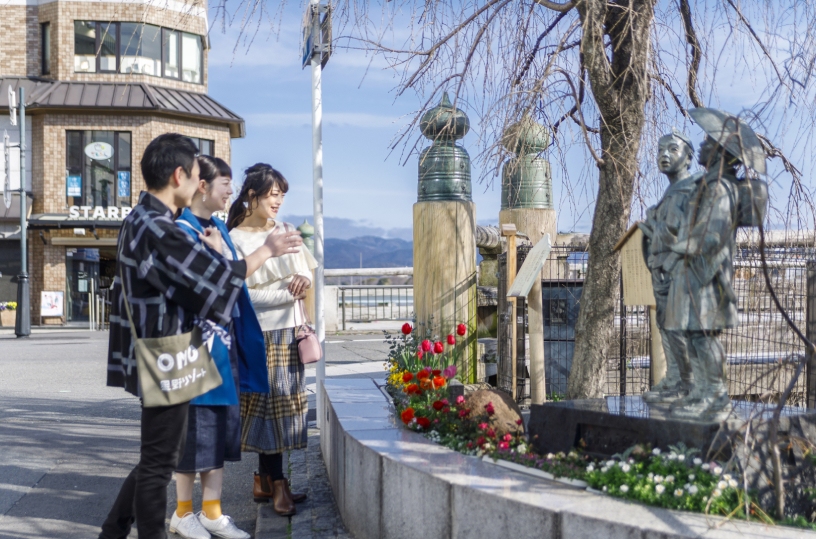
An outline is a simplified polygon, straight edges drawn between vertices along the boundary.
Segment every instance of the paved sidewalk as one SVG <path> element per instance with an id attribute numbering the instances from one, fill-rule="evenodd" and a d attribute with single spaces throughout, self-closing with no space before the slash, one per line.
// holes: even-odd
<path id="1" fill-rule="evenodd" d="M 308 449 L 290 452 L 284 465 L 292 484 L 292 490 L 309 494 L 306 502 L 297 505 L 297 514 L 288 518 L 277 515 L 269 504 L 260 504 L 255 532 L 255 539 L 351 539 L 351 535 L 345 531 L 330 487 L 326 470 L 320 451 L 319 429 L 309 428 Z"/>

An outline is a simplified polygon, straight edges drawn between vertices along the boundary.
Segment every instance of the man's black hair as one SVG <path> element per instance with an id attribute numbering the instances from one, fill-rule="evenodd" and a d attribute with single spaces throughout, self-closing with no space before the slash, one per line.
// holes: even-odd
<path id="1" fill-rule="evenodd" d="M 146 148 L 140 163 L 143 177 L 148 189 L 160 191 L 167 186 L 172 175 L 177 168 L 181 167 L 189 177 L 191 173 L 198 151 L 191 138 L 175 133 L 168 133 L 159 136 L 152 140 Z"/>

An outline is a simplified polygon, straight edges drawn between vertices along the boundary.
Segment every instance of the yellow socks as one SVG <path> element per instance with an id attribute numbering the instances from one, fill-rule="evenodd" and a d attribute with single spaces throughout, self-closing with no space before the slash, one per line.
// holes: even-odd
<path id="1" fill-rule="evenodd" d="M 218 519 L 222 515 L 220 498 L 219 500 L 207 500 L 203 501 L 202 506 L 202 512 L 207 519 L 213 520 Z"/>
<path id="2" fill-rule="evenodd" d="M 187 501 L 178 501 L 177 506 L 176 513 L 178 517 L 182 517 L 188 513 L 193 512 L 193 507 L 192 500 Z"/>

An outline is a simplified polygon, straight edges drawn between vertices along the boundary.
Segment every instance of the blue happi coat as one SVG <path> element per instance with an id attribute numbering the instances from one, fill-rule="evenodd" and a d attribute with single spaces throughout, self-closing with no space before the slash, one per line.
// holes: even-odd
<path id="1" fill-rule="evenodd" d="M 263 334 L 245 284 L 236 304 L 237 313 L 233 315 L 234 335 L 232 346 L 237 346 L 239 365 L 240 392 L 257 393 L 269 393 L 270 389 L 268 379 L 266 352 Z M 207 393 L 192 400 L 191 405 L 222 405 L 239 404 L 234 384 L 226 383 L 233 378 L 229 358 L 229 351 L 217 334 L 213 340 L 212 356 L 225 383 Z M 197 242 L 201 242 L 197 233 L 203 233 L 203 227 L 190 209 L 186 208 L 178 219 L 180 227 L 188 232 Z M 212 220 L 222 235 L 222 239 L 230 249 L 235 260 L 239 259 L 224 222 L 213 216 Z"/>

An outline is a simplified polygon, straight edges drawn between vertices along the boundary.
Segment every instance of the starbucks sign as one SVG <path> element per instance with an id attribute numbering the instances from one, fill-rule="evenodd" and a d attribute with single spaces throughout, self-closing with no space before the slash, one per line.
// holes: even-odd
<path id="1" fill-rule="evenodd" d="M 94 160 L 106 160 L 111 158 L 114 152 L 112 145 L 104 142 L 94 142 L 87 145 L 84 150 L 85 154 L 90 158 Z"/>

